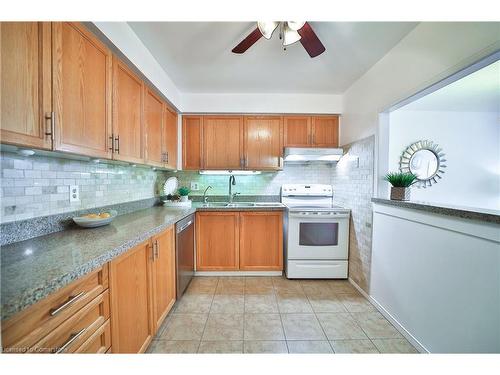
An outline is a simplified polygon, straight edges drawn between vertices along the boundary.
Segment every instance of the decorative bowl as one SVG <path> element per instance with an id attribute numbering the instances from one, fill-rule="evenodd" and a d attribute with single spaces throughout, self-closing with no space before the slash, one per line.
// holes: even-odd
<path id="1" fill-rule="evenodd" d="M 85 216 L 73 217 L 73 221 L 79 226 L 86 228 L 93 228 L 103 226 L 108 224 L 112 222 L 117 215 L 117 211 L 113 210 L 108 210 L 110 211 L 105 211 L 110 214 L 110 217 L 104 218 L 90 218 Z"/>

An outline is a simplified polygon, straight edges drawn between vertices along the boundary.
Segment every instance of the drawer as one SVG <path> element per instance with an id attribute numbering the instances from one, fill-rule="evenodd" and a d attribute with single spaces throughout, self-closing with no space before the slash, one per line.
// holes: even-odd
<path id="1" fill-rule="evenodd" d="M 348 261 L 307 260 L 287 260 L 286 275 L 288 279 L 306 279 L 310 278 L 317 279 L 346 279 L 348 274 Z"/>
<path id="2" fill-rule="evenodd" d="M 103 353 L 107 353 L 111 346 L 111 338 L 110 321 L 109 319 L 95 331 L 79 348 L 74 351 L 74 353 L 86 353 L 90 354 Z"/>
<path id="3" fill-rule="evenodd" d="M 39 341 L 100 294 L 108 288 L 108 266 L 106 263 L 102 268 L 98 269 L 78 280 L 59 290 L 25 310 L 2 322 L 2 340 L 4 351 L 15 352 L 23 352 Z"/>
<path id="4" fill-rule="evenodd" d="M 82 308 L 29 349 L 30 352 L 39 353 L 51 353 L 55 352 L 64 353 L 70 353 L 74 352 L 88 340 L 110 317 L 109 298 L 109 291 L 106 290 L 89 303 Z"/>

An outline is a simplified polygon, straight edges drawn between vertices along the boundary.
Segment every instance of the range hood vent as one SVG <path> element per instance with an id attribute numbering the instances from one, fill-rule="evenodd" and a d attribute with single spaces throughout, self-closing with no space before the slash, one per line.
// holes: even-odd
<path id="1" fill-rule="evenodd" d="M 339 148 L 290 148 L 286 147 L 284 154 L 284 162 L 292 164 L 317 163 L 336 163 L 340 160 L 343 155 L 343 149 Z"/>

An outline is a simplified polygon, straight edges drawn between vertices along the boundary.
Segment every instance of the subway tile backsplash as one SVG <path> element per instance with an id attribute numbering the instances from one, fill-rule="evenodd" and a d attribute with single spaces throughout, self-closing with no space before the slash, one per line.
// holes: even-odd
<path id="1" fill-rule="evenodd" d="M 165 172 L 155 171 L 150 168 L 134 167 L 126 165 L 108 164 L 41 156 L 24 157 L 11 152 L 2 152 L 0 156 L 1 160 L 1 222 L 3 223 L 96 207 L 150 198 L 154 197 L 159 186 L 165 179 Z M 80 189 L 80 202 L 69 202 L 69 189 L 70 185 L 78 185 Z"/>
<path id="2" fill-rule="evenodd" d="M 285 164 L 284 170 L 277 172 L 264 172 L 258 175 L 236 175 L 236 184 L 231 191 L 245 195 L 279 195 L 280 191 L 281 185 L 292 183 L 307 183 L 332 184 L 332 166 L 324 164 L 298 165 L 293 165 Z M 197 182 L 199 186 L 198 191 L 192 191 L 191 195 L 202 195 L 205 188 L 210 185 L 213 188 L 208 191 L 208 195 L 228 195 L 228 175 L 201 175 L 195 171 L 179 171 L 175 173 L 169 173 L 169 176 L 176 176 L 179 180 L 179 186 L 184 186 L 191 187 L 191 182 Z"/>

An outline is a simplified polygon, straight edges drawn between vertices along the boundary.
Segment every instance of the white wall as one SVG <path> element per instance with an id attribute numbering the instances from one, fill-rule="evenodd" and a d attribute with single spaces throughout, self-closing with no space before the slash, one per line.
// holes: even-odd
<path id="1" fill-rule="evenodd" d="M 181 94 L 173 82 L 168 75 L 159 64 L 150 52 L 126 22 L 94 22 L 95 26 L 131 61 L 172 104 L 179 109 L 181 109 Z"/>
<path id="2" fill-rule="evenodd" d="M 500 353 L 500 232 L 498 224 L 489 224 L 384 205 L 374 204 L 371 286 L 371 299 L 385 314 L 389 319 L 406 330 L 409 339 L 425 350 L 432 353 L 489 352 Z"/>
<path id="3" fill-rule="evenodd" d="M 343 102 L 343 118 L 340 142 L 343 145 L 366 137 L 375 134 L 378 123 L 378 114 L 391 105 L 415 93 L 500 48 L 500 27 L 498 23 L 453 23 L 421 23 L 404 38 L 387 54 L 371 68 L 344 93 Z"/>
<path id="4" fill-rule="evenodd" d="M 257 94 L 240 94 L 236 93 L 226 94 L 196 94 L 184 93 L 182 96 L 182 107 L 184 112 L 189 113 L 208 113 L 212 112 L 219 113 L 307 113 L 330 114 L 338 114 L 342 112 L 342 95 L 312 94 L 271 94 L 267 93 Z"/>
<path id="5" fill-rule="evenodd" d="M 390 113 L 389 162 L 389 170 L 394 171 L 399 170 L 399 162 L 401 153 L 407 146 L 416 141 L 426 139 L 439 144 L 445 154 L 447 160 L 442 179 L 436 184 L 427 188 L 412 188 L 412 200 L 495 209 L 500 209 L 500 158 L 499 154 L 500 146 L 500 125 L 497 112 L 424 111 L 420 111 L 399 109 Z"/>

